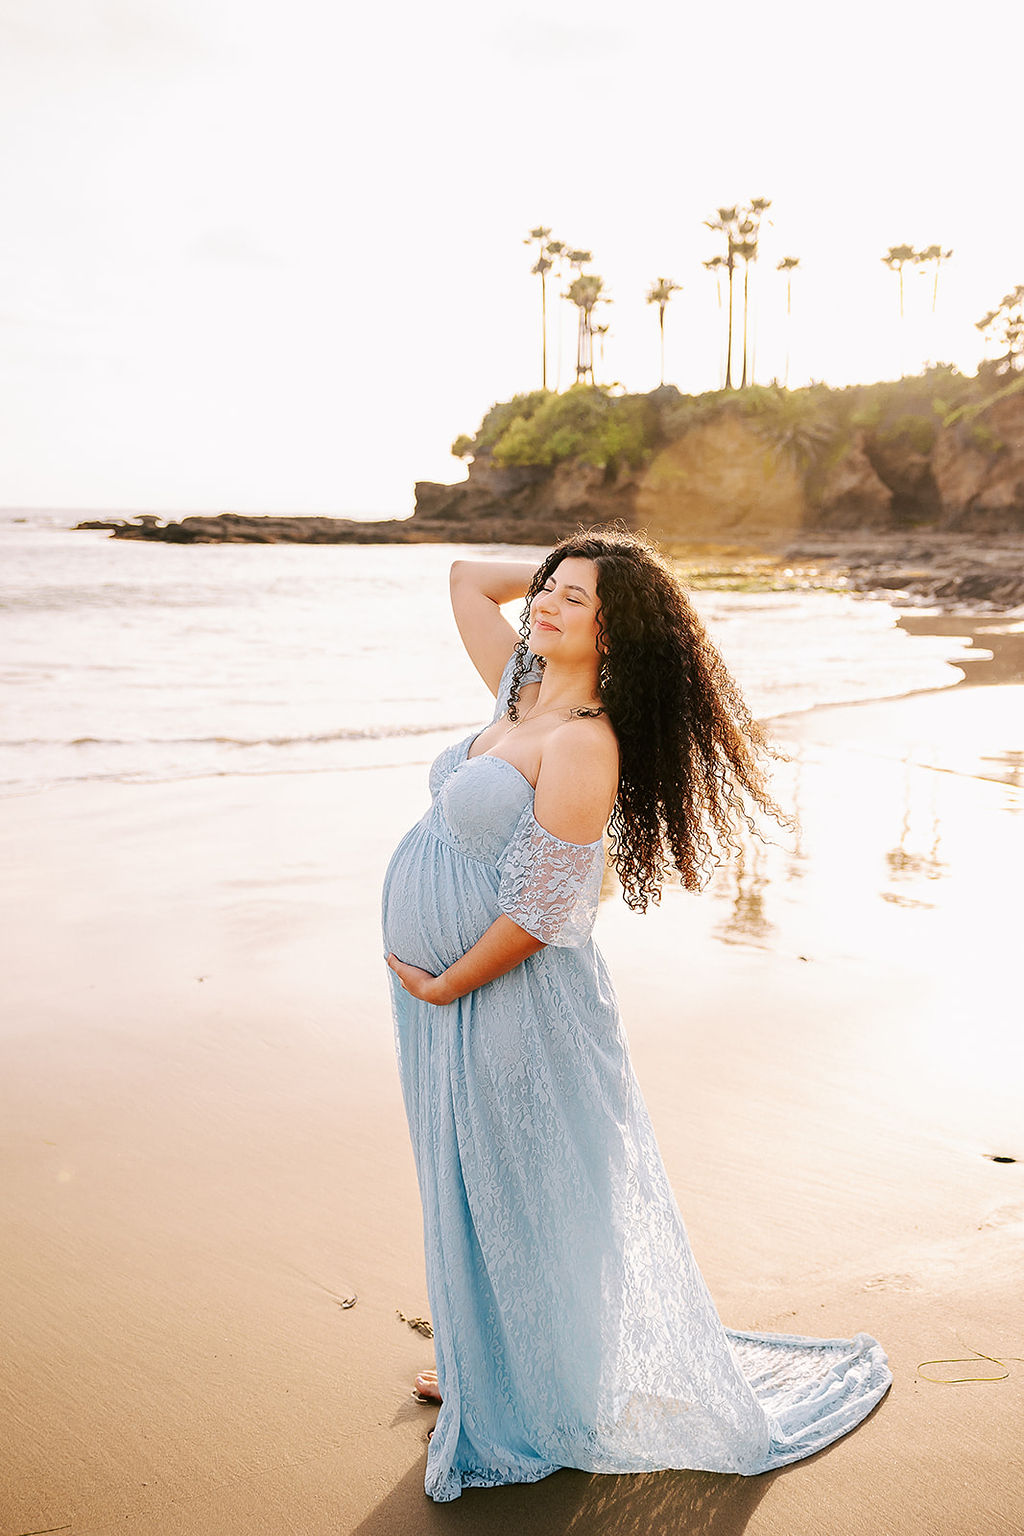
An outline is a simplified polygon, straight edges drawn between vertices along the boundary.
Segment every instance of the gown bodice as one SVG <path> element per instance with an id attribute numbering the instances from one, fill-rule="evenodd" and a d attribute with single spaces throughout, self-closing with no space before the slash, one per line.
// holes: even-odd
<path id="1" fill-rule="evenodd" d="M 520 771 L 504 759 L 486 753 L 471 758 L 466 755 L 476 737 L 472 736 L 441 754 L 430 769 L 433 798 L 430 814 L 436 832 L 455 849 L 469 857 L 496 864 L 511 840 L 525 809 L 533 806 L 534 788 Z"/>
<path id="2" fill-rule="evenodd" d="M 444 845 L 455 855 L 495 872 L 494 909 L 484 913 L 491 922 L 501 911 L 543 943 L 577 947 L 588 942 L 596 914 L 605 865 L 603 838 L 582 845 L 556 837 L 538 822 L 534 813 L 534 786 L 511 762 L 490 752 L 468 756 L 483 727 L 444 749 L 436 758 L 428 774 L 432 805 L 396 851 L 384 888 L 388 897 L 402 878 L 402 866 L 424 857 L 420 842 L 424 836 Z M 491 724 L 506 709 L 513 657 L 503 672 Z"/>

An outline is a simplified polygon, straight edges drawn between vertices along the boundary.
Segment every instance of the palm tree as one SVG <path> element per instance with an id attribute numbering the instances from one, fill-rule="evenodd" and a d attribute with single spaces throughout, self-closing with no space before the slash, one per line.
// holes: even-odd
<path id="1" fill-rule="evenodd" d="M 785 257 L 777 263 L 777 270 L 787 273 L 787 315 L 791 315 L 791 273 L 800 266 L 800 259 L 793 257 Z"/>
<path id="2" fill-rule="evenodd" d="M 555 392 L 557 393 L 560 389 L 562 363 L 563 317 L 564 294 L 561 293 L 561 285 L 563 280 L 566 251 L 566 244 L 559 240 L 551 240 L 545 245 L 544 254 L 553 261 L 554 277 L 559 289 L 559 308 L 557 316 L 557 339 Z"/>
<path id="3" fill-rule="evenodd" d="M 716 275 L 716 285 L 718 305 L 720 310 L 722 306 L 721 283 L 721 271 L 726 265 L 726 260 L 723 256 L 719 255 L 711 259 L 703 262 L 703 266 L 710 271 L 714 271 Z"/>
<path id="4" fill-rule="evenodd" d="M 708 268 L 725 266 L 728 276 L 727 350 L 724 388 L 732 389 L 731 366 L 732 360 L 733 310 L 733 282 L 735 263 L 736 228 L 739 218 L 738 206 L 718 208 L 716 220 L 704 221 L 707 228 L 725 234 L 727 249 L 725 257 L 720 256 L 704 264 Z"/>
<path id="5" fill-rule="evenodd" d="M 749 286 L 750 264 L 757 259 L 761 220 L 771 205 L 768 199 L 754 198 L 744 212 L 737 230 L 742 238 L 736 247 L 736 254 L 744 261 L 743 320 L 743 352 L 741 389 L 747 386 L 748 358 L 748 324 L 750 303 Z M 753 355 L 750 351 L 750 382 L 753 383 Z"/>
<path id="6" fill-rule="evenodd" d="M 750 265 L 757 257 L 757 239 L 745 238 L 738 241 L 735 247 L 735 255 L 744 262 L 742 346 L 742 366 L 740 388 L 745 388 L 747 384 L 748 362 L 749 273 Z M 745 219 L 740 226 L 740 231 L 745 237 L 752 228 L 751 221 Z"/>
<path id="7" fill-rule="evenodd" d="M 541 279 L 542 297 L 542 389 L 547 390 L 547 338 L 546 315 L 546 275 L 553 262 L 545 255 L 545 247 L 551 235 L 551 229 L 541 226 L 532 229 L 523 243 L 529 245 L 536 241 L 539 249 L 538 260 L 531 270 L 531 275 L 539 275 Z"/>
<path id="8" fill-rule="evenodd" d="M 784 381 L 784 387 L 788 387 L 790 364 L 791 330 L 791 288 L 792 274 L 800 265 L 799 258 L 791 257 L 785 257 L 777 263 L 777 270 L 786 274 L 787 321 L 786 358 Z"/>
<path id="9" fill-rule="evenodd" d="M 943 251 L 940 245 L 934 244 L 917 253 L 916 259 L 920 265 L 920 269 L 923 273 L 926 263 L 934 262 L 935 266 L 932 295 L 932 314 L 936 311 L 939 271 L 942 263 L 949 260 L 953 254 L 952 250 Z"/>
<path id="10" fill-rule="evenodd" d="M 577 358 L 576 379 L 579 383 L 581 362 L 585 357 L 587 366 L 593 381 L 592 356 L 592 344 L 589 315 L 586 322 L 586 337 L 580 328 L 584 323 L 582 309 L 580 313 L 577 341 Z M 580 248 L 567 248 L 564 253 L 564 261 L 582 278 L 584 267 L 592 261 L 592 252 Z M 572 289 L 574 285 L 570 285 L 570 289 L 563 295 L 563 299 L 572 297 Z"/>
<path id="11" fill-rule="evenodd" d="M 999 306 L 975 324 L 982 333 L 993 332 L 990 339 L 999 340 L 1007 346 L 1007 353 L 996 361 L 995 366 L 998 371 L 1015 371 L 1018 359 L 1024 354 L 1024 284 L 1017 286 L 1004 296 Z M 996 337 L 994 328 L 1001 325 L 1001 333 Z"/>
<path id="12" fill-rule="evenodd" d="M 595 274 L 580 274 L 570 285 L 566 296 L 577 306 L 579 312 L 576 375 L 576 382 L 585 382 L 589 373 L 591 385 L 594 383 L 592 336 L 592 314 L 597 302 L 608 301 L 603 293 L 603 279 Z"/>
<path id="13" fill-rule="evenodd" d="M 661 372 L 660 382 L 663 386 L 665 381 L 664 321 L 666 308 L 673 292 L 681 291 L 681 287 L 669 279 L 659 277 L 649 290 L 647 294 L 647 303 L 657 303 L 659 310 Z"/>
<path id="14" fill-rule="evenodd" d="M 904 244 L 890 247 L 889 251 L 881 259 L 890 269 L 897 272 L 899 283 L 899 312 L 901 319 L 904 318 L 904 291 L 903 268 L 908 264 L 918 260 L 917 254 L 911 245 Z"/>

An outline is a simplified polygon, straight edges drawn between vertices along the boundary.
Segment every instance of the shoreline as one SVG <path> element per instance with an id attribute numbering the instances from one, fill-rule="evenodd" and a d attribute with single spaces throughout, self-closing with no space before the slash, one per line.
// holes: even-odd
<path id="1" fill-rule="evenodd" d="M 1003 615 L 926 613 L 909 610 L 898 614 L 896 626 L 914 635 L 960 637 L 979 644 L 979 654 L 962 656 L 947 663 L 964 674 L 960 679 L 939 687 L 911 688 L 902 693 L 875 695 L 853 700 L 826 700 L 757 717 L 770 733 L 781 723 L 809 717 L 822 710 L 855 709 L 969 688 L 1024 682 L 1024 624 L 1007 627 Z M 467 721 L 464 725 L 424 728 L 413 733 L 424 741 L 428 756 L 308 767 L 210 771 L 164 778 L 101 777 L 66 779 L 0 793 L 0 805 L 91 784 L 138 787 L 230 779 L 249 780 L 373 772 L 428 765 L 455 730 L 470 730 L 475 722 Z M 409 733 L 373 738 L 384 743 L 409 741 Z"/>
<path id="2" fill-rule="evenodd" d="M 801 815 L 797 844 L 749 842 L 701 896 L 674 887 L 642 918 L 613 895 L 603 902 L 596 935 L 619 994 L 634 1062 L 695 1250 L 724 1321 L 733 1327 L 830 1336 L 870 1331 L 890 1353 L 896 1385 L 868 1422 L 824 1454 L 777 1475 L 744 1481 L 683 1472 L 617 1479 L 564 1471 L 532 1487 L 476 1492 L 441 1510 L 422 1495 L 424 1435 L 433 1417 L 408 1396 L 431 1347 L 394 1315 L 426 1315 L 418 1197 L 396 1075 L 376 909 L 380 877 L 393 845 L 426 804 L 422 765 L 359 774 L 357 795 L 345 770 L 136 784 L 82 784 L 0 809 L 0 850 L 17 877 L 0 897 L 9 946 L 0 1147 L 7 1173 L 0 1300 L 13 1333 L 8 1403 L 0 1412 L 9 1461 L 4 1530 L 121 1528 L 137 1535 L 394 1536 L 394 1531 L 594 1531 L 715 1529 L 724 1536 L 784 1536 L 818 1527 L 822 1509 L 857 1509 L 861 1530 L 982 1536 L 1013 1527 L 1023 1494 L 1013 1434 L 1024 1366 L 991 1385 L 929 1384 L 916 1368 L 928 1359 L 1019 1353 L 1024 1223 L 1023 1059 L 1006 1001 L 1017 995 L 1017 873 L 1024 846 L 1024 686 L 1001 680 L 996 688 L 967 683 L 878 703 L 821 706 L 787 719 L 779 788 Z M 1009 779 L 933 771 L 1001 750 Z"/>
<path id="3" fill-rule="evenodd" d="M 982 535 L 912 525 L 899 532 L 868 527 L 832 531 L 794 528 L 742 536 L 723 528 L 715 539 L 682 539 L 659 534 L 655 540 L 671 559 L 697 576 L 710 563 L 718 567 L 719 589 L 732 590 L 745 581 L 769 590 L 836 589 L 970 614 L 984 604 L 991 613 L 1009 613 L 1024 607 L 1024 535 L 1007 531 Z M 331 544 L 432 544 L 549 547 L 572 528 L 564 516 L 546 520 L 500 519 L 431 521 L 415 513 L 407 518 L 365 522 L 321 516 L 295 517 L 225 513 L 188 516 L 173 522 L 145 513 L 129 518 L 88 519 L 74 525 L 70 531 L 108 531 L 111 538 L 182 544 L 250 543 Z"/>

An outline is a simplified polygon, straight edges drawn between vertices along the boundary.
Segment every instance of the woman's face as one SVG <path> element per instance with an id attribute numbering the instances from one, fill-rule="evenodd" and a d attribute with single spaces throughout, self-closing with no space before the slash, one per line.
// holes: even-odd
<path id="1" fill-rule="evenodd" d="M 597 595 L 597 565 L 590 559 L 567 556 L 557 565 L 531 603 L 529 647 L 535 654 L 567 664 L 593 660 L 597 657 L 600 607 Z"/>

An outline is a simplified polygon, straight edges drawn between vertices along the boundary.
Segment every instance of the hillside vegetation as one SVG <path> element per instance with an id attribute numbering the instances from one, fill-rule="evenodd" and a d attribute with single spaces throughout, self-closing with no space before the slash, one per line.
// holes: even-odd
<path id="1" fill-rule="evenodd" d="M 644 395 L 616 395 L 604 388 L 580 385 L 560 395 L 538 390 L 492 406 L 474 435 L 460 437 L 452 446 L 457 457 L 472 460 L 467 491 L 500 497 L 511 514 L 518 494 L 532 517 L 541 515 L 547 485 L 557 510 L 569 510 L 571 482 L 591 501 L 613 496 L 626 516 L 676 536 L 758 526 L 897 528 L 956 523 L 965 517 L 1024 531 L 1024 375 L 987 372 L 967 377 L 950 366 L 938 366 L 919 376 L 836 389 L 818 383 L 795 391 L 769 385 L 686 396 L 670 385 Z"/>

